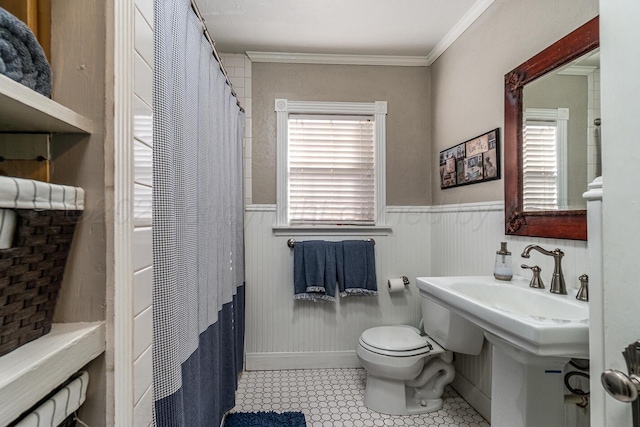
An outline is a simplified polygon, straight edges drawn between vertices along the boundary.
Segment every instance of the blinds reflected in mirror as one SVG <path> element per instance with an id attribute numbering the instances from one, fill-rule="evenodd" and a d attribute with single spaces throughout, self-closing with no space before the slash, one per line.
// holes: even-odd
<path id="1" fill-rule="evenodd" d="M 566 156 L 568 109 L 564 108 L 552 109 L 531 109 L 526 110 L 524 115 L 523 138 L 523 203 L 524 211 L 556 210 L 566 208 Z"/>

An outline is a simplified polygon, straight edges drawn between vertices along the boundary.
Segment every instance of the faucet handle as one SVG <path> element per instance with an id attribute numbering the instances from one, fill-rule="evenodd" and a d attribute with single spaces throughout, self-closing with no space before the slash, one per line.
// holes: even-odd
<path id="1" fill-rule="evenodd" d="M 588 291 L 588 277 L 585 273 L 578 278 L 581 284 L 581 285 L 578 292 L 576 296 L 576 299 L 583 301 L 587 301 L 589 300 Z"/>
<path id="2" fill-rule="evenodd" d="M 521 267 L 527 269 L 531 269 L 533 274 L 532 278 L 530 282 L 529 286 L 533 288 L 545 289 L 545 286 L 540 276 L 541 269 L 540 267 L 536 265 L 532 266 L 527 266 L 529 265 L 522 264 Z"/>

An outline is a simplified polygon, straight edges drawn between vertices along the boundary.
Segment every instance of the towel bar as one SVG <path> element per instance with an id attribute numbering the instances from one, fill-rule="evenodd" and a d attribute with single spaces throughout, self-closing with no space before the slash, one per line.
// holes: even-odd
<path id="1" fill-rule="evenodd" d="M 294 247 L 296 242 L 295 239 L 291 238 L 287 240 L 287 246 L 291 248 L 293 248 Z M 373 238 L 367 238 L 369 239 L 365 239 L 365 241 L 371 241 L 375 245 L 376 242 L 375 241 Z"/>

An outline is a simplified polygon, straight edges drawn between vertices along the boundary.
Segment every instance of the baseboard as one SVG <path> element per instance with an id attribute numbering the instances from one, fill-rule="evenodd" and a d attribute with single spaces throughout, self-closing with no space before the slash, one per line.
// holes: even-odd
<path id="1" fill-rule="evenodd" d="M 247 353 L 245 369 L 248 371 L 267 370 L 311 369 L 338 368 L 362 368 L 355 351 L 333 351 L 331 352 L 288 352 L 266 353 Z"/>
<path id="2" fill-rule="evenodd" d="M 457 373 L 451 384 L 452 387 L 481 415 L 490 423 L 491 421 L 491 399 L 484 394 L 468 380 L 463 376 Z"/>

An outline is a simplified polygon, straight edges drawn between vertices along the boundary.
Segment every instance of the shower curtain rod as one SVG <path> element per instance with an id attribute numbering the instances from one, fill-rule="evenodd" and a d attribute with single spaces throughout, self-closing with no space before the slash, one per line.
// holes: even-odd
<path id="1" fill-rule="evenodd" d="M 220 69 L 223 73 L 226 79 L 226 83 L 228 84 L 231 89 L 231 93 L 236 99 L 236 103 L 242 112 L 246 111 L 241 107 L 240 103 L 231 83 L 220 57 L 215 47 L 215 41 L 211 37 L 208 31 L 205 20 L 201 14 L 195 0 L 191 0 L 191 5 L 192 9 L 200 21 L 202 25 L 204 37 L 205 36 L 211 46 L 213 55 L 220 67 Z"/>

